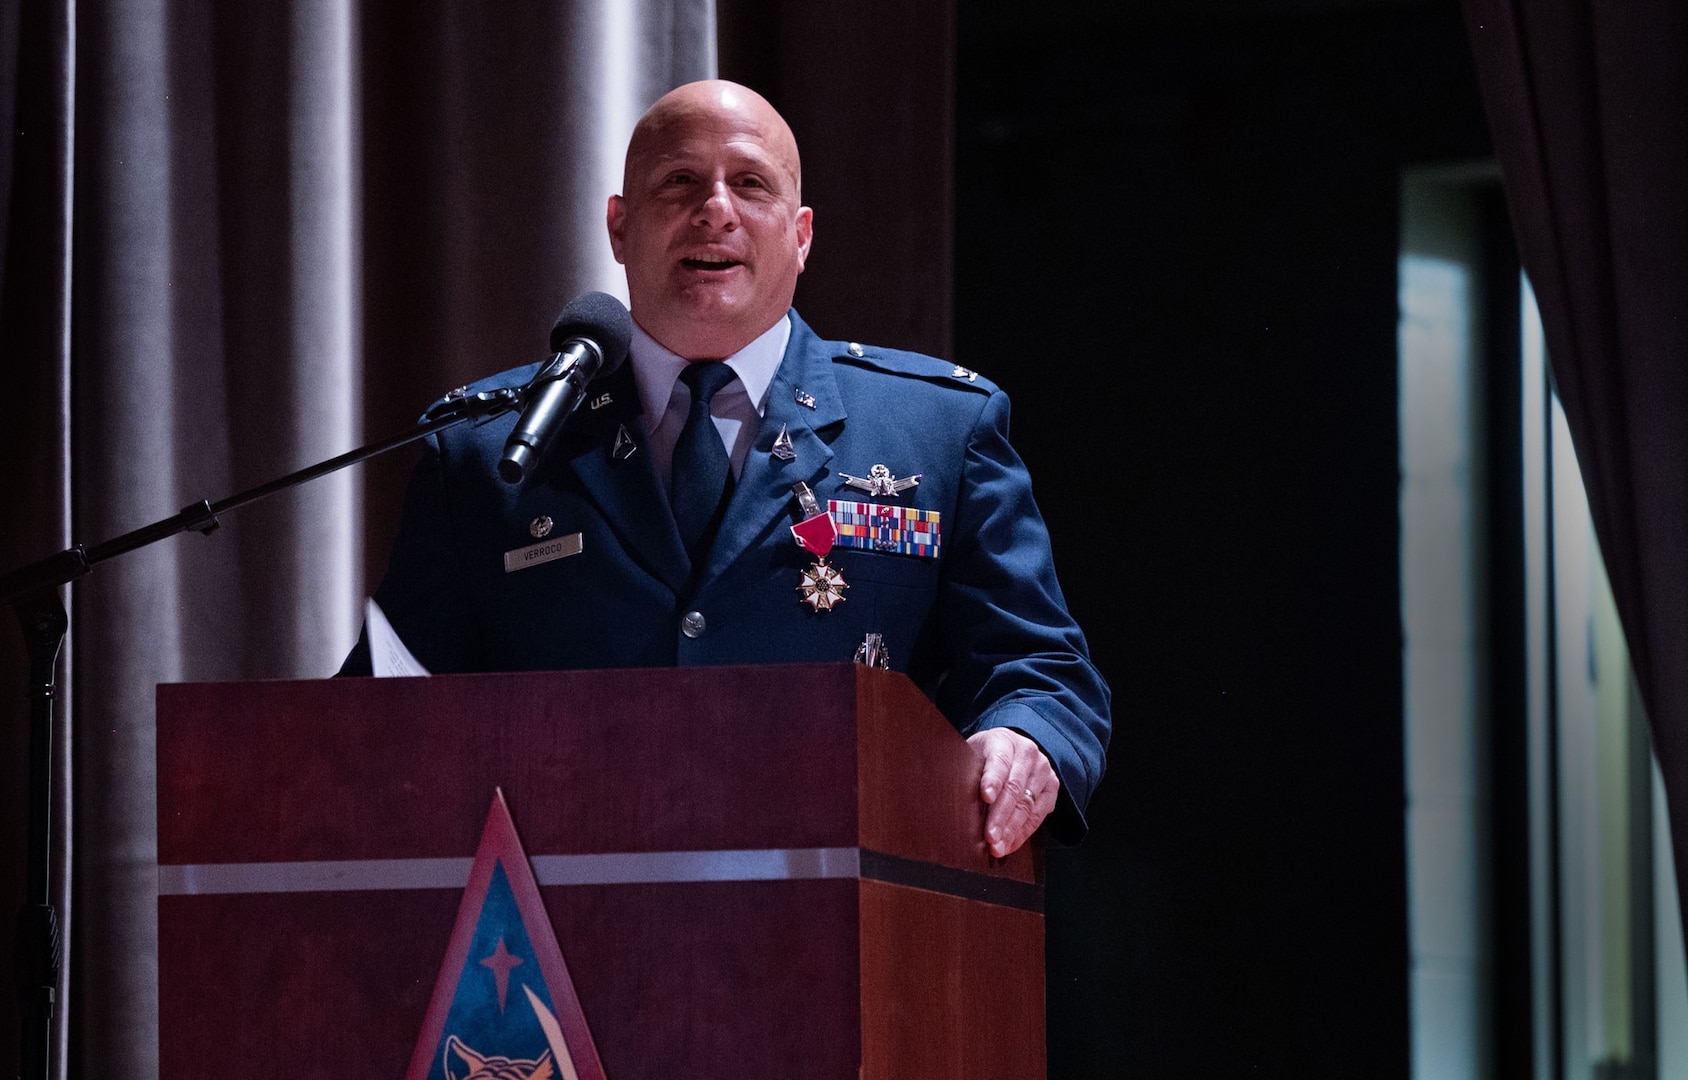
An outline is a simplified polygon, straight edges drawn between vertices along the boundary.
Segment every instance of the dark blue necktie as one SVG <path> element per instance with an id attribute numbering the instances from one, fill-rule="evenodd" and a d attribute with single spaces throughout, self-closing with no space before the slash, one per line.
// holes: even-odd
<path id="1" fill-rule="evenodd" d="M 679 376 L 691 391 L 691 407 L 672 453 L 672 506 L 680 534 L 695 567 L 701 565 L 725 510 L 733 486 L 729 458 L 721 436 L 711 416 L 710 403 L 715 394 L 736 377 L 734 370 L 723 362 L 690 362 Z"/>

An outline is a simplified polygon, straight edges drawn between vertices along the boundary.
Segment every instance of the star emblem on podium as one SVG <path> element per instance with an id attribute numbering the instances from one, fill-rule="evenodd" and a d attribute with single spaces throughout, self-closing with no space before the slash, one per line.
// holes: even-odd
<path id="1" fill-rule="evenodd" d="M 479 962 L 481 966 L 489 968 L 494 976 L 500 1012 L 502 1013 L 506 1007 L 510 969 L 523 963 L 522 959 L 510 953 L 507 949 L 503 937 L 499 937 L 494 953 Z"/>

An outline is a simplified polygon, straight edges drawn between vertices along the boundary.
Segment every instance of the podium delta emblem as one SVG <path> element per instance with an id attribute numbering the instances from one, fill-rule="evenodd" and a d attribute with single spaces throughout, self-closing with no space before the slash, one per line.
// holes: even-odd
<path id="1" fill-rule="evenodd" d="M 405 1080 L 606 1080 L 540 893 L 501 792 L 493 800 L 447 950 Z"/>

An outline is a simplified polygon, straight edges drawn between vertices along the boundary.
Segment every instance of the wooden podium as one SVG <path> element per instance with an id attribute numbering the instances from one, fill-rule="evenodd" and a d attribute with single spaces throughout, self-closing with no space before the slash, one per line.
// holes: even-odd
<path id="1" fill-rule="evenodd" d="M 609 1079 L 1026 1080 L 1046 1075 L 1040 861 L 1030 847 L 1001 862 L 986 855 L 970 750 L 906 677 L 853 665 L 783 665 L 160 686 L 158 693 L 158 829 L 161 1076 L 171 1080 L 228 1072 L 253 1077 L 399 1078 L 419 1033 L 494 788 L 505 793 Z"/>

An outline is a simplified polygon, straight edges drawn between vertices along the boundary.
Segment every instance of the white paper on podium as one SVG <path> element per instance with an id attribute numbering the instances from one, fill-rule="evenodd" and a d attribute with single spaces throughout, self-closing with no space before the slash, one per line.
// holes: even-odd
<path id="1" fill-rule="evenodd" d="M 366 602 L 365 625 L 373 676 L 381 677 L 428 676 L 429 672 L 413 655 L 394 629 L 378 604 L 370 597 Z"/>

